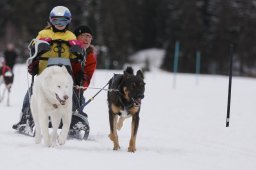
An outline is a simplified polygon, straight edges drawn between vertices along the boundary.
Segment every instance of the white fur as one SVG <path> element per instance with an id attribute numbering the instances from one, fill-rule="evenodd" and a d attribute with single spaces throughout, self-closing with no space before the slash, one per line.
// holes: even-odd
<path id="1" fill-rule="evenodd" d="M 33 87 L 33 92 L 31 98 L 31 103 L 30 105 L 32 114 L 35 124 L 36 132 L 35 137 L 35 141 L 37 144 L 41 142 L 43 136 L 45 146 L 52 147 L 56 146 L 56 140 L 62 146 L 66 141 L 71 121 L 72 109 L 72 101 L 73 81 L 70 75 L 67 71 L 65 67 L 52 66 L 46 68 L 40 75 L 36 77 Z M 48 125 L 49 123 L 49 115 L 53 127 L 51 135 L 49 133 Z M 62 118 L 63 125 L 62 129 L 59 135 L 58 135 L 57 131 Z M 58 95 L 61 100 L 65 101 L 64 105 L 57 99 L 56 94 Z M 68 99 L 64 100 L 64 96 L 68 96 Z"/>

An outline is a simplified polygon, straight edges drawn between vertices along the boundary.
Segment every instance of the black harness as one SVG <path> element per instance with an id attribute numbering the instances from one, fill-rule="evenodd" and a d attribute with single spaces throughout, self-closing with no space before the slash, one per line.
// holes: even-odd
<path id="1" fill-rule="evenodd" d="M 85 60 L 84 56 L 86 56 L 86 54 L 85 52 L 80 46 L 76 45 L 71 46 L 68 41 L 66 41 L 59 39 L 55 39 L 57 40 L 52 40 L 49 42 L 50 46 L 45 44 L 40 45 L 38 51 L 37 57 L 36 58 L 37 60 L 41 60 L 48 61 L 52 59 L 57 59 L 56 61 L 51 64 L 48 63 L 47 67 L 54 66 L 65 66 L 70 75 L 72 76 L 73 80 L 75 80 L 72 73 L 72 68 L 71 63 L 74 62 L 78 62 L 80 63 Z M 64 60 L 62 62 L 60 59 L 64 59 L 66 59 L 61 57 L 61 54 L 65 52 L 65 50 L 62 46 L 62 44 L 66 44 L 69 48 L 69 52 L 75 55 L 77 57 L 73 59 L 67 58 L 66 60 L 69 60 L 69 63 L 64 61 Z M 53 49 L 56 53 L 57 52 L 58 57 L 42 57 L 41 55 L 51 50 L 51 47 L 55 42 L 58 45 Z M 33 85 L 34 81 L 34 76 L 32 76 L 31 88 Z M 59 58 L 60 63 L 57 61 Z M 31 96 L 32 94 L 32 88 L 31 89 Z M 55 48 L 56 48 L 57 51 L 55 51 Z"/>
<path id="2" fill-rule="evenodd" d="M 65 66 L 67 69 L 69 73 L 73 78 L 73 80 L 75 80 L 72 73 L 72 68 L 71 63 L 76 62 L 83 63 L 83 60 L 85 60 L 84 56 L 86 56 L 85 52 L 80 46 L 76 45 L 70 45 L 68 41 L 66 41 L 59 39 L 55 39 L 57 40 L 52 40 L 49 42 L 50 46 L 53 46 L 53 44 L 57 44 L 56 47 L 53 48 L 53 51 L 57 53 L 57 56 L 55 57 L 46 57 L 38 56 L 37 59 L 39 60 L 50 61 L 54 60 L 54 62 L 50 63 L 48 63 L 47 67 L 54 66 Z M 62 46 L 62 44 L 66 44 L 69 48 L 69 52 L 75 55 L 77 57 L 72 59 L 70 58 L 63 58 L 63 59 L 61 62 L 62 57 L 62 53 L 66 52 L 65 51 L 65 50 Z M 42 54 L 50 50 L 51 48 L 48 46 L 42 46 L 42 49 L 38 51 L 42 51 Z M 67 61 L 69 62 L 65 61 L 63 60 L 69 60 Z"/>

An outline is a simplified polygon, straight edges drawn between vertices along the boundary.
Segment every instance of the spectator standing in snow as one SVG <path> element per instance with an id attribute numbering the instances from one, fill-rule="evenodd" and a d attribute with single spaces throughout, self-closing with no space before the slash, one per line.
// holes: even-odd
<path id="1" fill-rule="evenodd" d="M 8 43 L 7 46 L 6 51 L 5 49 L 4 54 L 5 64 L 11 68 L 13 71 L 13 68 L 16 62 L 17 56 L 17 52 L 15 51 L 15 47 L 13 43 Z"/>

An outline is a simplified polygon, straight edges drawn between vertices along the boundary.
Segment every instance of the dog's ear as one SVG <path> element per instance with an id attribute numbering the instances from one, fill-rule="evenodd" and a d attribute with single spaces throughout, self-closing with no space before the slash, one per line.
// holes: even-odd
<path id="1" fill-rule="evenodd" d="M 125 85 L 123 88 L 124 98 L 128 100 L 129 100 L 129 92 L 127 87 Z"/>
<path id="2" fill-rule="evenodd" d="M 138 70 L 136 74 L 136 76 L 142 78 L 140 79 L 144 79 L 144 75 L 142 71 L 140 70 Z"/>
<path id="3" fill-rule="evenodd" d="M 130 74 L 133 75 L 134 74 L 133 69 L 132 67 L 127 67 L 125 71 L 124 72 L 125 76 L 126 74 Z"/>

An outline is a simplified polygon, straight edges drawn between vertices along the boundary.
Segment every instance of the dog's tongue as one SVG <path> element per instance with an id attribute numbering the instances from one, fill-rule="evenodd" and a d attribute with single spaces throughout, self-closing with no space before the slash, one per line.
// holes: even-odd
<path id="1" fill-rule="evenodd" d="M 138 105 L 142 104 L 141 103 L 141 99 L 139 98 L 135 100 L 135 103 Z"/>
<path id="2" fill-rule="evenodd" d="M 57 99 L 60 103 L 61 105 L 65 105 L 65 100 L 61 100 L 59 96 L 56 94 L 55 94 Z"/>

